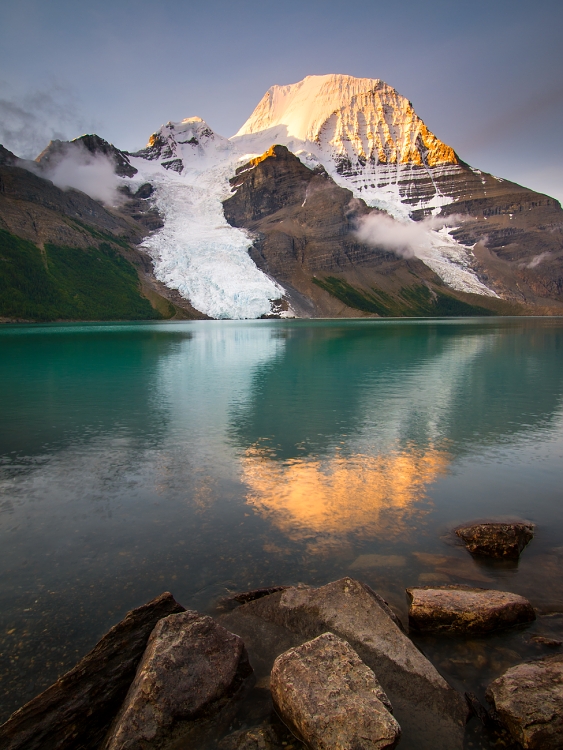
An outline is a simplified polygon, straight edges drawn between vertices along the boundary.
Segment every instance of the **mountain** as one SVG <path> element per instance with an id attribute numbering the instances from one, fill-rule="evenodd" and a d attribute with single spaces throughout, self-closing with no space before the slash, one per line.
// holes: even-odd
<path id="1" fill-rule="evenodd" d="M 355 228 L 364 220 L 386 218 L 384 212 L 370 207 L 361 199 L 354 199 L 351 191 L 336 184 L 323 168 L 309 169 L 285 147 L 278 145 L 239 168 L 231 181 L 233 195 L 223 203 L 225 216 L 232 226 L 246 228 L 254 239 L 250 254 L 256 265 L 282 285 L 291 309 L 300 315 L 356 316 L 360 313 L 383 315 L 476 315 L 509 310 L 485 287 L 484 295 L 449 289 L 424 262 L 416 257 L 400 258 L 393 252 L 377 251 L 363 240 Z M 479 282 L 468 274 L 467 284 Z"/>
<path id="2" fill-rule="evenodd" d="M 407 99 L 381 80 L 340 75 L 309 76 L 297 84 L 270 87 L 238 134 L 229 139 L 216 134 L 199 116 L 165 124 L 150 137 L 147 147 L 134 153 L 123 152 L 94 134 L 67 142 L 53 141 L 33 165 L 16 162 L 38 179 L 52 180 L 67 197 L 89 193 L 97 207 L 90 209 L 93 224 L 106 214 L 117 224 L 113 229 L 135 256 L 142 284 L 169 301 L 175 314 L 219 318 L 253 318 L 271 315 L 323 316 L 563 313 L 563 213 L 558 201 L 472 167 L 428 130 Z M 17 211 L 12 200 L 11 232 L 40 244 L 42 229 L 34 239 L 22 203 Z M 70 225 L 62 207 L 49 226 L 59 242 Z M 1 169 L 13 169 L 15 156 L 0 150 Z M 73 234 L 72 244 L 83 247 L 84 241 Z"/>
<path id="3" fill-rule="evenodd" d="M 113 164 L 115 173 L 121 177 L 133 177 L 136 173 L 136 169 L 131 166 L 128 155 L 103 139 L 96 135 L 86 134 L 69 142 L 57 140 L 52 140 L 40 155 L 35 160 L 45 173 L 51 170 L 69 158 L 82 161 L 87 165 L 90 159 L 94 159 L 101 156 L 110 160 Z"/>
<path id="4" fill-rule="evenodd" d="M 135 219 L 135 208 L 151 185 L 146 185 L 140 195 L 123 194 L 119 210 L 106 207 L 80 190 L 62 189 L 46 178 L 46 167 L 19 158 L 0 146 L 0 321 L 144 319 L 158 319 L 164 317 L 204 317 L 185 300 L 177 299 L 175 293 L 154 280 L 150 261 L 137 247 L 147 233 L 146 223 Z M 54 145 L 50 154 L 83 147 Z M 146 213 L 151 214 L 155 209 L 148 207 Z"/>
<path id="5" fill-rule="evenodd" d="M 448 146 L 437 139 L 415 113 L 410 102 L 379 79 L 357 79 L 346 75 L 308 76 L 296 85 L 270 87 L 247 121 L 231 140 L 247 150 L 265 151 L 270 140 L 285 145 L 308 166 L 322 165 L 338 185 L 352 190 L 354 196 L 404 222 L 421 220 L 431 215 L 445 217 L 460 215 L 459 227 L 446 237 L 443 232 L 429 231 L 428 236 L 431 247 L 417 249 L 416 254 L 448 284 L 461 291 L 480 291 L 456 282 L 457 266 L 471 267 L 481 282 L 506 300 L 543 309 L 559 310 L 563 291 L 563 214 L 557 200 L 469 166 Z"/>

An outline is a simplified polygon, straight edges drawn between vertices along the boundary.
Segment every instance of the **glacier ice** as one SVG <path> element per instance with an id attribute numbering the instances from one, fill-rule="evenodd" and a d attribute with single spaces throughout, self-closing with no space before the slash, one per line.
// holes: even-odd
<path id="1" fill-rule="evenodd" d="M 227 140 L 213 134 L 206 124 L 197 117 L 178 123 L 170 123 L 160 130 L 165 132 L 165 150 L 154 160 L 146 156 L 134 156 L 130 160 L 139 171 L 135 182 L 151 181 L 155 188 L 154 202 L 164 219 L 164 227 L 145 239 L 142 245 L 153 259 L 156 278 L 171 288 L 177 289 L 196 309 L 216 319 L 235 319 L 258 318 L 271 312 L 271 301 L 282 297 L 284 291 L 277 283 L 257 268 L 248 253 L 252 240 L 246 231 L 229 226 L 224 216 L 222 202 L 230 193 L 229 180 L 239 163 L 240 157 Z M 183 160 L 181 172 L 161 166 L 163 154 L 165 163 L 177 159 Z"/>

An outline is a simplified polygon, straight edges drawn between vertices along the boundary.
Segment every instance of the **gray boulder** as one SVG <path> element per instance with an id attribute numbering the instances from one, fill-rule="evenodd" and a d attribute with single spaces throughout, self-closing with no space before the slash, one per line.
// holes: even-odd
<path id="1" fill-rule="evenodd" d="M 483 634 L 496 630 L 513 626 L 517 624 L 530 622 L 535 619 L 535 612 L 529 601 L 521 596 L 508 592 L 457 585 L 450 586 L 413 588 L 407 589 L 407 594 L 410 600 L 409 613 L 409 623 L 412 628 L 420 632 L 446 633 L 454 635 L 463 634 Z"/>
<path id="2" fill-rule="evenodd" d="M 510 559 L 518 559 L 522 551 L 534 536 L 535 524 L 526 522 L 507 523 L 488 522 L 457 528 L 455 532 L 457 536 L 463 540 L 467 549 L 474 555 Z"/>
<path id="3" fill-rule="evenodd" d="M 513 737 L 526 750 L 560 750 L 563 746 L 563 655 L 557 655 L 534 662 L 520 664 L 507 670 L 503 675 L 492 682 L 487 689 L 486 697 L 493 704 L 502 723 L 506 726 Z"/>
<path id="4" fill-rule="evenodd" d="M 152 633 L 134 679 L 120 711 L 109 732 L 103 747 L 107 750 L 160 750 L 176 747 L 199 749 L 225 731 L 235 715 L 240 702 L 253 682 L 253 674 L 242 639 L 222 627 L 211 618 L 192 611 L 188 611 L 162 619 Z"/>
<path id="5" fill-rule="evenodd" d="M 268 627 L 272 628 L 270 652 L 261 658 L 272 658 L 278 643 L 285 645 L 276 655 L 291 647 L 329 631 L 348 642 L 363 662 L 372 669 L 394 708 L 394 714 L 402 730 L 401 748 L 421 750 L 454 750 L 462 747 L 464 727 L 468 712 L 465 701 L 444 679 L 404 633 L 397 618 L 381 597 L 359 582 L 347 577 L 319 588 L 291 588 L 248 603 L 220 618 L 234 632 L 241 634 L 263 633 Z M 251 653 L 253 664 L 256 657 Z"/>
<path id="6" fill-rule="evenodd" d="M 92 750 L 98 747 L 126 695 L 152 630 L 160 620 L 174 613 L 184 612 L 184 608 L 167 592 L 140 607 L 129 612 L 124 619 L 113 627 L 77 665 L 46 690 L 14 713 L 0 728 L 0 747 L 4 750 Z"/>
<path id="7" fill-rule="evenodd" d="M 325 633 L 315 639 L 282 654 L 275 661 L 271 676 L 271 689 L 274 706 L 283 720 L 311 750 L 339 750 L 344 747 L 358 750 L 382 750 L 395 747 L 400 737 L 400 727 L 392 715 L 389 701 L 371 669 L 364 664 L 347 642 L 331 633 Z"/>

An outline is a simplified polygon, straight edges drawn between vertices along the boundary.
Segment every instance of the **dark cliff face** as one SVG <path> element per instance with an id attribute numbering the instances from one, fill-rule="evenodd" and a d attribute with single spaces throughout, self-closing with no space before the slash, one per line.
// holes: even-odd
<path id="1" fill-rule="evenodd" d="M 323 171 L 310 170 L 284 146 L 277 145 L 239 169 L 231 182 L 234 195 L 223 203 L 225 215 L 231 225 L 251 230 L 255 239 L 250 255 L 259 267 L 285 286 L 291 303 L 298 313 L 316 316 L 333 315 L 341 316 L 374 315 L 479 314 L 487 311 L 474 307 L 500 309 L 489 299 L 455 292 L 447 288 L 429 268 L 416 258 L 402 259 L 387 251 L 362 244 L 356 237 L 355 230 L 359 218 L 375 210 L 353 196 L 351 191 L 340 187 Z M 451 313 L 441 304 L 452 300 Z"/>
<path id="2" fill-rule="evenodd" d="M 382 254 L 357 242 L 353 234 L 358 217 L 370 211 L 363 201 L 354 200 L 351 191 L 341 188 L 323 171 L 311 171 L 284 146 L 274 146 L 266 153 L 238 170 L 231 182 L 235 194 L 224 203 L 225 216 L 231 225 L 249 229 L 258 235 L 252 252 L 260 267 L 283 281 L 290 281 L 297 263 L 312 273 L 316 271 L 334 271 L 349 267 L 352 263 L 379 262 Z"/>

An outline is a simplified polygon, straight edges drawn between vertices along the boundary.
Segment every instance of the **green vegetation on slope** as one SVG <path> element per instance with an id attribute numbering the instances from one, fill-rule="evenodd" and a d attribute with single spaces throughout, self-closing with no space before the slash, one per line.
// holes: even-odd
<path id="1" fill-rule="evenodd" d="M 495 315 L 490 310 L 461 301 L 451 295 L 436 290 L 432 291 L 423 284 L 410 287 L 404 287 L 400 290 L 395 298 L 380 290 L 374 289 L 369 291 L 358 289 L 344 280 L 330 276 L 323 279 L 313 278 L 314 283 L 352 308 L 384 317 L 427 316 L 447 317 L 452 316 L 482 316 Z"/>
<path id="2" fill-rule="evenodd" d="M 31 243 L 0 229 L 0 318 L 40 321 L 65 320 L 110 320 L 161 319 L 162 315 L 140 294 L 138 277 L 134 266 L 106 243 L 85 250 L 46 244 L 44 252 Z"/>

